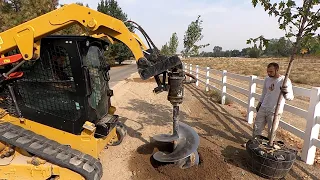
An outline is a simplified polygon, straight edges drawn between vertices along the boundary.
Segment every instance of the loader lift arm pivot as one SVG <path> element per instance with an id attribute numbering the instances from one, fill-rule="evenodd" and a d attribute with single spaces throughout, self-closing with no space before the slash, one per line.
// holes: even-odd
<path id="1" fill-rule="evenodd" d="M 70 4 L 33 19 L 10 29 L 0 33 L 0 64 L 9 64 L 14 62 L 18 64 L 8 71 L 0 76 L 0 85 L 8 79 L 16 77 L 11 74 L 21 66 L 25 62 L 31 60 L 37 60 L 40 56 L 41 47 L 40 46 L 42 38 L 55 33 L 72 25 L 78 24 L 87 31 L 87 35 L 99 38 L 106 37 L 112 43 L 119 41 L 124 43 L 132 52 L 137 62 L 138 73 L 143 80 L 154 77 L 158 86 L 154 90 L 156 93 L 164 91 L 168 91 L 167 99 L 173 106 L 173 135 L 162 134 L 154 137 L 155 141 L 175 144 L 174 145 L 173 151 L 168 153 L 157 152 L 154 156 L 156 160 L 164 162 L 173 162 L 182 168 L 187 168 L 199 163 L 199 157 L 197 152 L 197 148 L 199 144 L 199 138 L 195 131 L 187 125 L 179 121 L 179 105 L 183 100 L 183 83 L 195 83 L 195 77 L 183 71 L 183 66 L 181 61 L 178 56 L 173 56 L 169 57 L 161 55 L 159 51 L 150 38 L 138 24 L 132 21 L 128 21 L 134 23 L 147 40 L 149 49 L 145 46 L 140 38 L 129 30 L 122 21 L 107 15 L 83 6 L 75 4 Z M 100 179 L 102 175 L 101 170 L 101 166 L 98 162 L 94 161 L 96 174 L 91 174 L 87 172 L 80 172 L 86 169 L 79 169 L 76 165 L 69 168 L 91 179 Z M 21 54 L 17 60 L 17 56 L 5 57 L 6 53 L 17 49 Z M 1 126 L 5 129 L 11 129 L 13 132 L 18 131 L 9 123 Z M 39 154 L 35 149 L 29 149 L 29 151 L 45 159 L 46 154 Z M 190 82 L 186 82 L 186 75 L 192 77 L 194 80 Z M 11 143 L 17 146 L 22 146 L 12 140 Z M 159 75 L 164 75 L 161 82 Z M 57 161 L 52 157 L 51 162 Z M 38 136 L 35 134 L 30 134 L 30 136 Z M 64 167 L 69 166 L 62 163 Z M 24 130 L 19 129 L 19 131 L 24 132 Z M 168 84 L 165 82 L 168 78 Z M 73 153 L 73 149 L 69 150 Z"/>

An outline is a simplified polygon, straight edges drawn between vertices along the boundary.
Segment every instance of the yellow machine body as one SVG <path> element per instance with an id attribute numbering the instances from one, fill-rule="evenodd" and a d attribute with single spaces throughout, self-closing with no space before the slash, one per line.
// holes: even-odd
<path id="1" fill-rule="evenodd" d="M 86 122 L 85 127 L 81 135 L 76 135 L 53 128 L 30 120 L 25 119 L 21 120 L 8 114 L 2 109 L 2 115 L 0 122 L 9 122 L 48 138 L 48 139 L 52 139 L 62 144 L 70 145 L 73 148 L 99 159 L 100 152 L 109 144 L 111 144 L 119 139 L 116 132 L 116 128 L 113 128 L 106 138 L 94 138 L 95 127 L 91 122 Z M 69 169 L 58 166 L 39 158 L 33 156 L 21 149 L 16 148 L 14 154 L 8 158 L 0 159 L 0 180 L 46 180 L 55 177 L 60 180 L 86 180 L 82 176 Z M 109 110 L 111 115 L 115 112 L 116 108 L 112 106 Z M 0 152 L 7 146 L 0 142 Z"/>
<path id="2" fill-rule="evenodd" d="M 1 118 L 1 122 L 9 122 L 15 125 L 17 125 L 27 130 L 33 131 L 37 134 L 47 137 L 49 139 L 53 139 L 58 142 L 62 144 L 69 145 L 75 149 L 99 159 L 99 154 L 107 145 L 112 143 L 113 141 L 117 141 L 117 136 L 115 127 L 109 134 L 109 135 L 104 138 L 94 138 L 95 129 L 94 125 L 90 122 L 86 122 L 84 126 L 84 130 L 82 131 L 81 135 L 76 135 L 53 128 L 33 121 L 25 119 L 21 120 L 18 118 L 11 116 L 8 114 Z"/>
<path id="3" fill-rule="evenodd" d="M 3 162 L 0 163 L 0 179 L 11 180 L 44 180 L 56 177 L 57 180 L 86 180 L 82 176 L 66 168 L 61 167 L 40 159 L 34 159 L 33 157 L 29 157 L 24 154 L 19 153 L 18 149 L 13 156 L 2 160 Z"/>

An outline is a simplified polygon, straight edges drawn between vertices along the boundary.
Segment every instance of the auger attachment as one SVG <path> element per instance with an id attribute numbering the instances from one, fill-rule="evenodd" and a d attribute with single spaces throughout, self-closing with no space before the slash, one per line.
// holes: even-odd
<path id="1" fill-rule="evenodd" d="M 179 130 L 177 135 L 172 135 L 162 134 L 154 136 L 153 139 L 155 142 L 155 144 L 162 143 L 172 143 L 173 145 L 173 151 L 169 152 L 164 152 L 160 151 L 155 153 L 152 157 L 157 161 L 164 163 L 173 163 L 177 165 L 179 167 L 183 169 L 191 167 L 199 164 L 199 156 L 197 150 L 197 149 L 199 145 L 199 137 L 197 133 L 189 126 L 181 122 L 177 122 L 179 123 Z"/>
<path id="2" fill-rule="evenodd" d="M 183 85 L 185 82 L 185 72 L 177 70 L 178 71 L 167 73 L 169 74 L 168 81 L 169 89 L 168 95 L 168 99 L 173 106 L 173 134 L 161 134 L 153 136 L 153 140 L 156 146 L 165 144 L 167 146 L 166 151 L 159 151 L 153 154 L 153 159 L 159 162 L 164 163 L 173 163 L 182 169 L 189 168 L 195 165 L 199 165 L 199 155 L 197 151 L 199 144 L 199 137 L 195 130 L 191 127 L 186 124 L 179 121 L 179 104 L 181 104 L 183 100 L 184 90 Z M 158 147 L 158 149 L 162 149 L 164 147 Z"/>

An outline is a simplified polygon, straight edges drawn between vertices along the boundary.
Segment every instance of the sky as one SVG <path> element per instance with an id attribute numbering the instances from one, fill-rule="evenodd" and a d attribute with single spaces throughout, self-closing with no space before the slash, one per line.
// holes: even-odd
<path id="1" fill-rule="evenodd" d="M 254 8 L 251 3 L 251 0 L 160 0 L 117 0 L 123 11 L 127 14 L 128 18 L 136 22 L 142 26 L 159 49 L 170 39 L 172 33 L 176 32 L 179 40 L 178 53 L 183 49 L 183 38 L 188 26 L 192 21 L 196 20 L 198 15 L 201 15 L 203 31 L 203 39 L 196 44 L 205 44 L 209 43 L 211 45 L 199 51 L 204 51 L 211 52 L 214 46 L 220 46 L 225 50 L 240 49 L 247 47 L 246 40 L 252 37 L 254 38 L 262 35 L 266 38 L 278 38 L 284 36 L 284 31 L 279 30 L 277 18 L 269 16 L 262 7 L 258 6 Z M 66 4 L 78 2 L 88 4 L 90 8 L 96 10 L 98 4 L 101 0 L 59 0 L 59 4 Z M 142 38 L 141 34 L 137 33 Z"/>

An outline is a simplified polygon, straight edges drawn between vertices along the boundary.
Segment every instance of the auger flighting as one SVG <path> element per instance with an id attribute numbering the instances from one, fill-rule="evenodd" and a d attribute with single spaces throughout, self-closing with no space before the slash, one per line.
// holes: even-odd
<path id="1" fill-rule="evenodd" d="M 168 83 L 169 87 L 168 98 L 173 107 L 173 134 L 160 134 L 153 137 L 155 144 L 166 144 L 169 150 L 165 152 L 163 151 L 156 152 L 153 156 L 154 159 L 160 162 L 165 163 L 173 163 L 182 169 L 189 168 L 195 165 L 199 165 L 199 155 L 197 151 L 199 144 L 199 137 L 195 130 L 191 127 L 184 123 L 180 121 L 179 114 L 179 105 L 183 102 L 184 89 L 183 84 L 191 83 L 195 83 L 195 77 L 189 74 L 184 72 L 181 66 L 179 66 L 171 72 L 169 72 Z M 193 78 L 193 80 L 188 82 L 186 81 L 185 74 Z"/>

